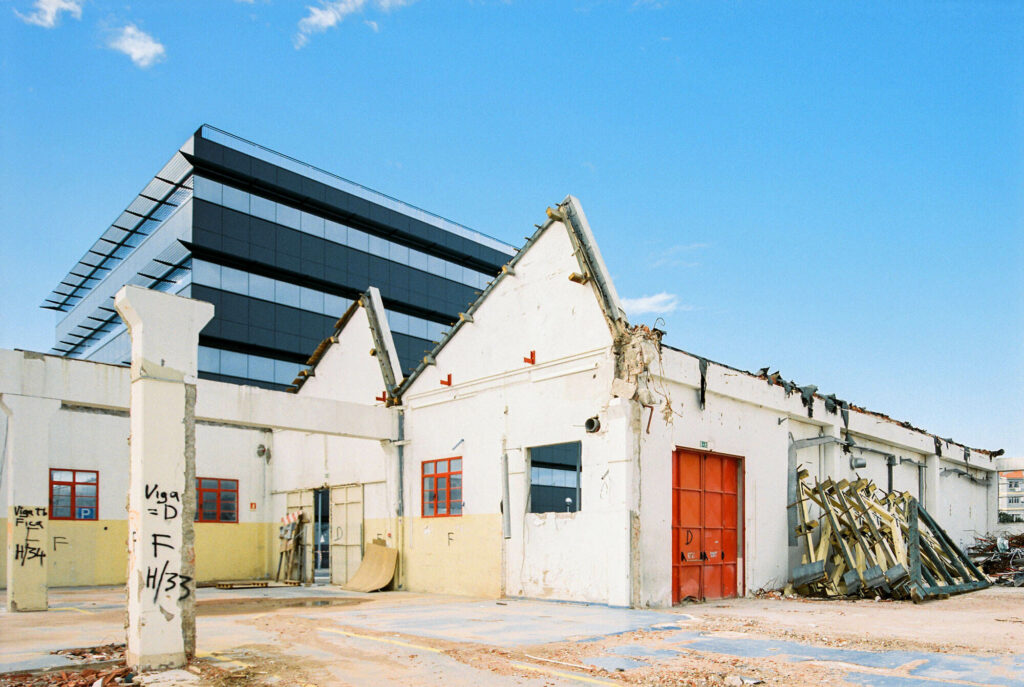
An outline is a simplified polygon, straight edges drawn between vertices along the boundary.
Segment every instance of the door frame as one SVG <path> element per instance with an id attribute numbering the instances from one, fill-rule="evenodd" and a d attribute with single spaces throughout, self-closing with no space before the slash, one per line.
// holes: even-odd
<path id="1" fill-rule="evenodd" d="M 356 489 L 358 493 L 359 529 L 355 536 L 358 540 L 358 544 L 337 542 L 336 537 L 337 529 L 343 525 L 334 521 L 332 516 L 328 542 L 330 561 L 330 581 L 332 585 L 343 585 L 354 575 L 355 571 L 349 569 L 349 549 L 358 546 L 360 563 L 365 553 L 365 483 L 359 482 L 343 483 L 327 486 L 329 509 L 333 515 L 333 510 L 336 505 L 334 497 L 336 490 L 343 490 L 347 498 L 349 490 Z M 346 510 L 346 517 L 343 534 L 343 539 L 347 540 L 352 536 Z M 345 572 L 345 580 L 339 582 L 337 576 L 341 571 L 342 567 Z M 346 509 L 355 502 L 346 498 L 343 502 Z M 333 558 L 339 554 L 344 554 L 345 558 L 344 562 Z M 359 562 L 355 566 L 358 570 Z"/>
<path id="2" fill-rule="evenodd" d="M 680 603 L 677 586 L 674 582 L 673 570 L 676 555 L 673 532 L 676 519 L 676 506 L 673 491 L 676 483 L 675 474 L 677 468 L 676 451 L 682 451 L 697 454 L 703 454 L 735 460 L 738 468 L 737 483 L 737 500 L 738 504 L 737 525 L 737 598 L 745 596 L 746 592 L 745 576 L 746 562 L 745 504 L 746 496 L 746 486 L 745 479 L 746 473 L 744 456 L 716 451 L 704 448 L 677 445 L 672 448 L 670 456 L 672 477 L 669 481 L 670 499 L 672 511 L 669 521 L 669 544 L 671 548 L 669 574 L 671 589 L 671 603 L 674 607 Z"/>

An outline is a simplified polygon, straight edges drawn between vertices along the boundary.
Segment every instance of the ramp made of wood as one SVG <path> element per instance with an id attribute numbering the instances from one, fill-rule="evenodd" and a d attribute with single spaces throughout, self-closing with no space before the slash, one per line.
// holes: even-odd
<path id="1" fill-rule="evenodd" d="M 353 576 L 342 588 L 350 591 L 363 592 L 370 592 L 379 590 L 387 586 L 391 581 L 394 575 L 397 561 L 397 549 L 374 543 L 370 543 L 366 548 L 364 556 L 359 568 Z"/>

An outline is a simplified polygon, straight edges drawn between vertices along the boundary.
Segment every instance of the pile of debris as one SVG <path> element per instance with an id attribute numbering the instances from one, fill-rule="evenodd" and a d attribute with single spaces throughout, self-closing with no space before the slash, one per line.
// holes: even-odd
<path id="1" fill-rule="evenodd" d="M 81 648 L 63 649 L 52 652 L 57 655 L 65 656 L 73 660 L 89 662 L 119 660 L 123 659 L 126 644 L 122 643 L 111 643 L 109 644 L 93 647 Z"/>
<path id="2" fill-rule="evenodd" d="M 1004 536 L 992 535 L 976 538 L 975 544 L 968 548 L 968 553 L 971 558 L 996 584 L 1024 587 L 1024 533 Z"/>
<path id="3" fill-rule="evenodd" d="M 32 674 L 11 674 L 0 676 L 0 684 L 4 687 L 109 687 L 116 685 L 139 684 L 134 681 L 135 673 L 125 665 L 78 669 L 76 670 L 51 671 Z"/>
<path id="4" fill-rule="evenodd" d="M 63 649 L 51 652 L 77 662 L 81 662 L 81 666 L 66 666 L 29 673 L 10 673 L 0 674 L 0 687 L 108 687 L 112 685 L 138 684 L 135 680 L 136 674 L 124 662 L 125 643 L 111 643 L 105 645 L 82 648 Z"/>
<path id="5" fill-rule="evenodd" d="M 799 524 L 796 529 L 803 562 L 794 568 L 791 589 L 800 595 L 834 597 L 864 596 L 921 601 L 984 588 L 992 583 L 912 496 L 904 492 L 883 492 L 869 480 L 808 482 L 808 471 L 802 469 L 798 471 L 798 498 L 795 504 Z"/>

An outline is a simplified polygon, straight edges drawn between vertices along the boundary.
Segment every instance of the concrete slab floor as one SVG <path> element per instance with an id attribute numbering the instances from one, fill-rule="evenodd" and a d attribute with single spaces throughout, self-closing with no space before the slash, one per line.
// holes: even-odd
<path id="1" fill-rule="evenodd" d="M 904 686 L 965 685 L 1024 686 L 1024 589 L 994 589 L 926 604 L 742 599 L 653 611 L 516 599 L 498 601 L 397 592 L 354 594 L 327 587 L 281 587 L 243 590 L 199 589 L 198 664 L 203 670 L 188 679 L 197 685 L 368 685 L 562 685 L 577 684 L 696 685 L 748 684 Z M 0 613 L 0 672 L 50 667 L 59 659 L 51 651 L 124 641 L 124 593 L 122 588 L 51 589 L 51 610 L 44 613 Z"/>

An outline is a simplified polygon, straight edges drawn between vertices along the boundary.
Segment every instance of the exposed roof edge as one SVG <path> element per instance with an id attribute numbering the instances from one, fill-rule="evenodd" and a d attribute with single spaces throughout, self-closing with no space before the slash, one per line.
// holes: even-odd
<path id="1" fill-rule="evenodd" d="M 366 308 L 376 355 L 385 381 L 386 391 L 390 397 L 394 397 L 396 389 L 402 380 L 401 366 L 379 290 L 371 285 L 366 292 L 359 300 L 359 304 Z"/>
<path id="2" fill-rule="evenodd" d="M 570 235 L 577 253 L 577 258 L 586 275 L 593 280 L 598 291 L 605 313 L 612 322 L 628 323 L 627 317 L 583 210 L 578 199 L 569 194 L 560 206 L 572 229 Z"/>
<path id="3" fill-rule="evenodd" d="M 965 449 L 970 453 L 977 453 L 989 456 L 990 460 L 1002 454 L 1002 451 L 994 451 L 972 447 L 949 438 L 945 438 L 913 425 L 909 422 L 897 420 L 885 414 L 850 403 L 848 406 L 849 410 L 865 415 L 869 415 L 911 431 L 933 438 L 937 442 L 944 442 L 946 446 L 952 445 Z M 685 355 L 698 360 L 705 360 L 709 363 L 756 379 L 765 381 L 771 385 L 776 385 L 769 376 L 755 373 L 709 359 L 670 345 L 662 343 L 662 347 Z M 836 397 L 814 392 L 813 397 L 823 400 Z"/>
<path id="4" fill-rule="evenodd" d="M 338 343 L 341 334 L 359 307 L 366 308 L 372 339 L 374 343 L 374 353 L 385 381 L 386 391 L 389 398 L 395 398 L 401 374 L 401 367 L 391 331 L 387 321 L 379 290 L 371 285 L 360 297 L 353 302 L 334 324 L 334 333 L 319 344 L 305 364 L 310 367 L 301 371 L 293 381 L 290 392 L 297 393 L 309 378 L 315 375 L 315 369 L 332 345 Z"/>
<path id="5" fill-rule="evenodd" d="M 498 274 L 460 316 L 447 333 L 423 359 L 398 388 L 396 395 L 399 399 L 411 385 L 423 372 L 427 366 L 435 364 L 437 355 L 466 323 L 472 320 L 472 316 L 501 281 L 515 272 L 515 267 L 544 232 L 556 221 L 563 222 L 568 230 L 577 261 L 583 274 L 595 287 L 599 302 L 613 329 L 617 323 L 628 326 L 625 314 L 578 199 L 568 194 L 556 209 L 548 208 L 546 221 L 542 223 Z"/>

